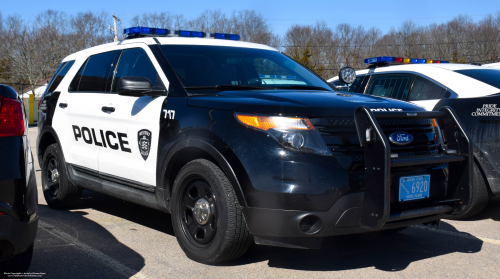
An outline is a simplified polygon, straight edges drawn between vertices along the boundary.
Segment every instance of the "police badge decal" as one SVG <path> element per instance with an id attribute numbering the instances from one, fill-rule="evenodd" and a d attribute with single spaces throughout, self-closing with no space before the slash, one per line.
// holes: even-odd
<path id="1" fill-rule="evenodd" d="M 149 155 L 151 143 L 151 133 L 148 129 L 143 129 L 138 132 L 138 144 L 140 153 L 144 160 L 146 161 Z"/>

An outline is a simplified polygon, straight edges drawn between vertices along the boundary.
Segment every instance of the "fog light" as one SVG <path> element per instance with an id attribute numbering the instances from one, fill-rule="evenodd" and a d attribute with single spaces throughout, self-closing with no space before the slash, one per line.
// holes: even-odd
<path id="1" fill-rule="evenodd" d="M 302 148 L 304 145 L 305 141 L 304 137 L 300 134 L 296 133 L 291 133 L 293 134 L 283 134 L 283 135 L 281 139 L 282 143 L 291 147 L 296 148 Z"/>

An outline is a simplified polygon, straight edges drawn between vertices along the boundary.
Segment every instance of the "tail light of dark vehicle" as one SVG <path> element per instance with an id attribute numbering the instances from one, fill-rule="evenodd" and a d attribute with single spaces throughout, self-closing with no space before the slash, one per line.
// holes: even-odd
<path id="1" fill-rule="evenodd" d="M 25 131 L 25 127 L 23 111 L 21 103 L 19 100 L 8 98 L 0 99 L 0 137 L 17 136 L 23 135 Z"/>

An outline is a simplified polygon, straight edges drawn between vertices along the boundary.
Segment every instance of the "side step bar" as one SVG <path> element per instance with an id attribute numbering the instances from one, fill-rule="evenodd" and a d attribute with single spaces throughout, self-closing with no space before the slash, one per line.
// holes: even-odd
<path id="1" fill-rule="evenodd" d="M 381 229 L 390 219 L 390 205 L 391 167 L 422 165 L 436 163 L 448 163 L 449 174 L 448 179 L 448 191 L 453 194 L 449 198 L 462 200 L 462 205 L 451 214 L 460 214 L 466 212 L 470 207 L 469 203 L 471 192 L 470 188 L 472 184 L 472 141 L 451 107 L 441 107 L 439 111 L 423 112 L 372 112 L 367 106 L 360 106 L 355 109 L 354 116 L 357 131 L 361 147 L 363 147 L 365 162 L 365 190 L 361 218 L 361 226 L 368 231 Z M 447 150 L 456 150 L 456 154 L 450 155 L 433 156 L 398 159 L 391 159 L 391 146 L 377 120 L 385 118 L 420 119 L 436 119 L 441 130 Z"/>

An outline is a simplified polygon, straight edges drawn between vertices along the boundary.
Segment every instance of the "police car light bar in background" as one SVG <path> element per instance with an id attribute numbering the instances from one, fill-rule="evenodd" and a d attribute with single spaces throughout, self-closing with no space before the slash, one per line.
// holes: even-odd
<path id="1" fill-rule="evenodd" d="M 367 64 L 415 64 L 434 63 L 449 63 L 449 61 L 442 60 L 422 59 L 410 58 L 390 57 L 386 56 L 382 56 L 380 57 L 376 57 L 364 59 L 364 63 Z"/>
<path id="2" fill-rule="evenodd" d="M 142 27 L 132 27 L 124 29 L 123 33 L 127 38 L 144 37 L 153 37 L 151 36 L 159 37 L 174 36 L 185 37 L 190 37 L 203 38 L 207 37 L 207 33 L 198 31 L 176 30 L 171 30 L 158 28 Z M 240 35 L 236 34 L 214 33 L 209 33 L 209 38 L 231 40 L 240 40 Z"/>

